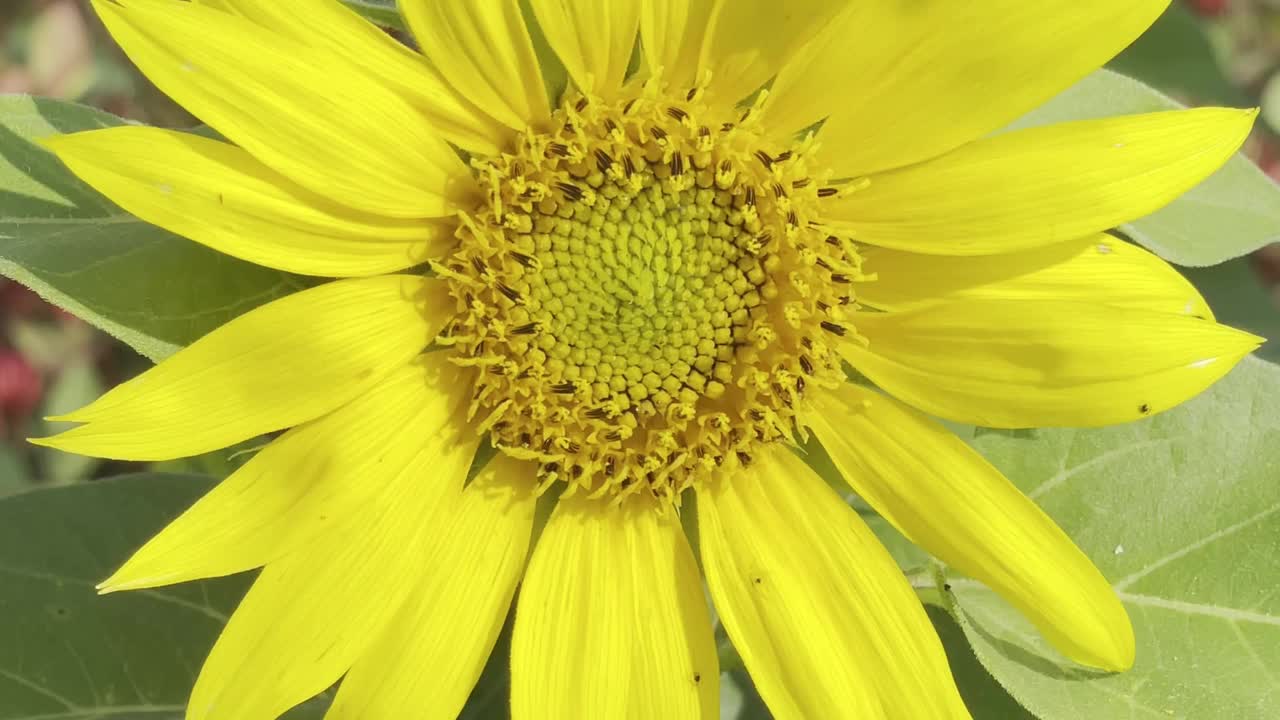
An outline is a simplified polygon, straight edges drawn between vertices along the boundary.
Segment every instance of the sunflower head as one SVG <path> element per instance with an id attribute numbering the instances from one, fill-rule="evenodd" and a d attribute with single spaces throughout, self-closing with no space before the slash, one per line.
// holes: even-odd
<path id="1" fill-rule="evenodd" d="M 563 480 L 592 494 L 618 497 L 642 490 L 672 504 L 684 489 L 715 472 L 749 465 L 760 444 L 789 439 L 796 409 L 809 385 L 833 384 L 839 376 L 839 357 L 830 342 L 851 335 L 843 314 L 862 275 L 857 248 L 847 238 L 818 228 L 818 197 L 836 192 L 809 168 L 805 148 L 770 141 L 755 111 L 707 103 L 703 87 L 669 87 L 655 80 L 631 82 L 608 101 L 573 91 L 552 115 L 547 129 L 520 134 L 513 152 L 472 161 L 487 199 L 461 219 L 458 251 L 434 267 L 448 281 L 459 312 L 439 337 L 455 351 L 454 363 L 476 368 L 471 416 L 479 415 L 503 452 L 538 463 L 543 482 Z"/>

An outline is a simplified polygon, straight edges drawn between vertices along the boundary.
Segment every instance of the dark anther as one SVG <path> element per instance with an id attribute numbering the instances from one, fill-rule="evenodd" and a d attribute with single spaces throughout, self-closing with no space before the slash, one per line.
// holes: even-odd
<path id="1" fill-rule="evenodd" d="M 665 139 L 668 135 L 662 128 L 654 126 L 656 127 L 651 128 L 650 132 L 654 139 L 660 141 Z"/>
<path id="2" fill-rule="evenodd" d="M 803 393 L 805 388 L 805 381 L 803 376 L 797 376 L 796 381 L 796 389 L 798 393 Z"/>
<path id="3" fill-rule="evenodd" d="M 787 220 L 788 224 L 793 227 L 797 227 L 799 225 L 797 212 L 793 211 L 788 212 Z"/>
<path id="4" fill-rule="evenodd" d="M 684 162 L 683 155 L 677 152 L 673 156 L 670 163 L 670 169 L 673 176 L 679 176 L 683 175 L 684 169 Z"/>
<path id="5" fill-rule="evenodd" d="M 698 94 L 698 88 L 694 87 L 689 90 L 686 95 L 686 101 L 692 101 Z"/>
<path id="6" fill-rule="evenodd" d="M 688 117 L 687 113 L 681 109 L 676 107 L 669 107 L 666 111 L 667 115 L 679 122 L 683 122 L 684 119 Z"/>
<path id="7" fill-rule="evenodd" d="M 623 155 L 623 161 L 624 171 L 627 178 L 633 177 L 636 169 L 633 161 L 630 155 Z"/>
<path id="8" fill-rule="evenodd" d="M 602 172 L 607 171 L 613 164 L 613 159 L 607 152 L 602 149 L 597 149 L 595 152 L 595 156 L 598 169 Z"/>
<path id="9" fill-rule="evenodd" d="M 606 129 L 609 133 L 612 133 L 618 129 L 617 124 L 610 118 L 606 118 L 604 122 Z"/>
<path id="10" fill-rule="evenodd" d="M 748 186 L 745 191 L 745 204 L 750 207 L 755 207 L 757 199 L 754 186 Z"/>
<path id="11" fill-rule="evenodd" d="M 614 430 L 605 434 L 605 439 L 611 442 L 615 442 L 621 440 L 622 436 L 620 432 L 616 430 Z"/>
<path id="12" fill-rule="evenodd" d="M 626 102 L 623 108 L 623 114 L 629 114 L 632 109 L 637 101 L 638 99 L 634 98 Z"/>
<path id="13" fill-rule="evenodd" d="M 825 320 L 821 322 L 821 327 L 829 332 L 842 337 L 846 335 L 847 329 L 841 325 Z"/>
<path id="14" fill-rule="evenodd" d="M 503 283 L 499 282 L 495 284 L 500 293 L 514 303 L 519 303 L 521 300 L 521 296 L 518 292 Z"/>
<path id="15" fill-rule="evenodd" d="M 811 182 L 810 178 L 806 177 L 799 180 L 793 181 L 792 185 L 793 189 L 802 189 L 808 186 Z"/>
<path id="16" fill-rule="evenodd" d="M 550 462 L 543 466 L 544 474 L 548 475 L 558 473 L 560 467 L 558 462 Z"/>
<path id="17" fill-rule="evenodd" d="M 581 445 L 576 442 L 570 441 L 566 448 L 566 452 L 574 455 L 578 454 L 581 450 Z"/>
<path id="18" fill-rule="evenodd" d="M 582 112 L 588 106 L 588 102 L 587 98 L 583 97 L 576 102 L 575 107 L 576 112 Z"/>
<path id="19" fill-rule="evenodd" d="M 479 257 L 473 256 L 471 258 L 471 263 L 476 272 L 477 273 L 482 275 L 487 271 L 487 267 Z"/>
<path id="20" fill-rule="evenodd" d="M 535 259 L 533 257 L 517 252 L 510 252 L 509 255 L 521 265 L 527 268 L 533 268 L 536 263 Z"/>
<path id="21" fill-rule="evenodd" d="M 516 327 L 511 330 L 511 334 L 516 335 L 527 335 L 536 333 L 539 328 L 538 322 L 531 322 Z"/>
<path id="22" fill-rule="evenodd" d="M 607 410 L 603 408 L 589 408 L 584 414 L 587 418 L 599 420 L 607 418 L 608 414 Z"/>
<path id="23" fill-rule="evenodd" d="M 761 150 L 757 150 L 754 155 L 766 169 L 770 169 L 773 165 L 773 161 L 768 154 Z"/>
<path id="24" fill-rule="evenodd" d="M 807 337 L 801 338 L 801 344 L 807 349 L 812 349 L 812 341 Z"/>
<path id="25" fill-rule="evenodd" d="M 764 230 L 756 236 L 756 240 L 762 245 L 766 245 L 770 242 L 771 238 L 771 234 L 768 230 Z"/>
<path id="26" fill-rule="evenodd" d="M 793 157 L 792 151 L 788 150 L 783 152 L 774 158 L 774 162 L 780 163 L 789 160 Z"/>
<path id="27" fill-rule="evenodd" d="M 541 446 L 541 452 L 545 454 L 550 452 L 553 440 L 549 438 L 545 438 Z"/>
<path id="28" fill-rule="evenodd" d="M 838 189 L 830 187 L 820 188 L 817 192 L 817 196 L 820 198 L 826 198 L 834 196 L 838 193 Z"/>
<path id="29" fill-rule="evenodd" d="M 698 133 L 699 137 L 704 138 L 709 138 L 711 135 L 711 129 L 705 126 L 700 126 L 698 129 Z"/>
<path id="30" fill-rule="evenodd" d="M 839 304 L 842 306 L 846 306 L 850 304 L 851 300 L 851 296 L 843 296 L 839 298 Z"/>
<path id="31" fill-rule="evenodd" d="M 570 470 L 570 474 L 571 478 L 575 480 L 581 477 L 584 472 L 584 468 L 580 465 L 575 464 Z"/>
<path id="32" fill-rule="evenodd" d="M 489 372 L 494 375 L 503 376 L 507 374 L 507 370 L 505 365 L 499 364 L 490 367 Z"/>
<path id="33" fill-rule="evenodd" d="M 836 283 L 847 284 L 851 282 L 850 278 L 844 274 L 838 273 L 833 273 L 831 276 L 831 280 Z"/>
<path id="34" fill-rule="evenodd" d="M 814 375 L 814 367 L 811 361 L 806 354 L 799 357 L 799 363 L 803 372 L 810 375 Z"/>
<path id="35" fill-rule="evenodd" d="M 782 198 L 785 193 L 785 188 L 779 183 L 774 183 L 772 186 L 776 198 Z"/>
<path id="36" fill-rule="evenodd" d="M 522 432 L 519 437 L 519 442 L 520 446 L 525 447 L 529 447 L 531 443 L 531 435 L 527 432 Z"/>
<path id="37" fill-rule="evenodd" d="M 759 422 L 764 420 L 764 414 L 760 409 L 753 408 L 748 413 L 752 420 Z M 776 388 L 780 392 L 781 388 Z M 778 392 L 779 396 L 783 393 Z"/>
<path id="38" fill-rule="evenodd" d="M 576 384 L 571 381 L 567 381 L 552 386 L 552 391 L 558 394 L 573 394 L 576 390 Z"/>
<path id="39" fill-rule="evenodd" d="M 818 266 L 829 271 L 833 270 L 832 269 L 828 262 L 822 257 L 818 257 L 815 262 Z"/>
<path id="40" fill-rule="evenodd" d="M 823 312 L 828 312 L 831 306 L 824 301 L 819 300 L 816 304 L 819 309 Z"/>
<path id="41" fill-rule="evenodd" d="M 826 239 L 827 244 L 832 245 L 838 247 L 841 245 L 839 238 L 830 234 Z"/>
<path id="42" fill-rule="evenodd" d="M 561 190 L 568 199 L 575 202 L 580 200 L 583 196 L 583 191 L 577 186 L 571 183 L 565 182 L 557 182 L 557 188 Z"/>
<path id="43" fill-rule="evenodd" d="M 724 122 L 721 127 L 722 132 L 727 132 L 731 130 L 735 127 L 735 124 L 731 122 Z"/>
<path id="44" fill-rule="evenodd" d="M 473 357 L 479 357 L 484 354 L 485 348 L 485 343 L 482 341 L 477 344 L 473 350 Z"/>
<path id="45" fill-rule="evenodd" d="M 517 380 L 523 380 L 528 379 L 531 375 L 531 368 L 525 367 L 516 377 Z"/>
<path id="46" fill-rule="evenodd" d="M 614 475 L 616 471 L 616 462 L 614 456 L 611 455 L 606 457 L 604 467 L 604 473 L 606 477 L 610 477 Z"/>

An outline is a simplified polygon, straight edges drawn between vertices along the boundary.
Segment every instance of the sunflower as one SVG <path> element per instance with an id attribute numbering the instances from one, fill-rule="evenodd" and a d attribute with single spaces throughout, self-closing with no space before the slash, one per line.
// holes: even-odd
<path id="1" fill-rule="evenodd" d="M 207 452 L 268 433 L 285 431 L 138 551 L 100 589 L 107 593 L 263 569 L 209 655 L 193 691 L 187 718 L 270 719 L 340 681 L 328 718 L 452 718 L 463 708 L 518 592 L 510 662 L 513 718 L 709 718 L 718 715 L 718 659 L 706 594 L 771 711 L 780 718 L 967 718 L 930 620 L 894 561 L 851 507 L 807 463 L 802 449 L 821 446 L 854 492 L 920 547 L 999 592 L 1071 660 L 1116 671 L 1134 662 L 1132 626 L 1108 582 L 1050 519 L 934 417 L 987 427 L 1090 426 L 1135 420 L 1172 407 L 1214 383 L 1260 341 L 1216 323 L 1200 295 L 1162 260 L 1104 231 L 1157 209 L 1220 167 L 1248 135 L 1254 112 L 1207 108 L 995 132 L 1105 62 L 1157 18 L 1168 0 L 770 2 L 765 0 L 401 0 L 421 53 L 400 44 L 334 0 L 94 0 L 105 26 L 148 77 L 222 137 L 129 126 L 54 137 L 47 144 L 77 175 L 136 216 L 234 257 L 327 281 L 247 312 L 64 419 L 82 424 L 41 444 L 111 459 L 160 460 Z"/>

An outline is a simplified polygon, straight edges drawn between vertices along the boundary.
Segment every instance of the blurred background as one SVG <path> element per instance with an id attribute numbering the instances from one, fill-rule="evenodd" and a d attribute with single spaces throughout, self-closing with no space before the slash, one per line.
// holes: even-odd
<path id="1" fill-rule="evenodd" d="M 30 446 L 22 439 L 49 431 L 43 417 L 78 408 L 111 386 L 146 368 L 148 363 L 125 346 L 48 304 L 21 286 L 0 279 L 0 497 L 43 485 L 74 483 L 129 470 L 129 463 L 107 463 Z M 1262 120 L 1245 151 L 1269 176 L 1280 181 L 1280 0 L 1176 0 L 1168 13 L 1140 40 L 1112 63 L 1112 68 L 1143 80 L 1189 105 L 1211 104 L 1262 107 Z M 0 92 L 40 95 L 81 102 L 144 123 L 172 127 L 189 127 L 198 123 L 144 80 L 107 36 L 84 0 L 0 0 Z M 1187 270 L 1224 322 L 1274 338 L 1280 337 L 1280 244 L 1211 269 Z M 161 469 L 198 471 L 222 476 L 239 462 L 234 449 L 165 465 Z M 1270 343 L 1263 352 L 1276 356 L 1276 343 Z"/>

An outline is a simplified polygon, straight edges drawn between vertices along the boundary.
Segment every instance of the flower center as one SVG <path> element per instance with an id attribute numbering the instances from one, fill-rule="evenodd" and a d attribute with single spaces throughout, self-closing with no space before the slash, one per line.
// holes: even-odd
<path id="1" fill-rule="evenodd" d="M 841 378 L 839 358 L 830 348 L 831 335 L 849 332 L 839 317 L 851 300 L 850 282 L 860 278 L 858 254 L 849 240 L 823 232 L 814 221 L 822 185 L 809 174 L 803 149 L 781 150 L 768 144 L 752 111 L 727 116 L 702 102 L 697 88 L 676 100 L 638 83 L 614 103 L 572 95 L 554 115 L 550 131 L 525 133 L 514 153 L 473 162 L 489 195 L 482 207 L 463 218 L 459 250 L 436 270 L 449 281 L 460 312 L 439 340 L 455 347 L 455 363 L 478 368 L 471 410 L 504 453 L 538 462 L 544 487 L 557 479 L 596 495 L 646 491 L 673 503 L 684 489 L 718 468 L 749 464 L 758 444 L 791 439 L 791 422 L 808 384 Z"/>

